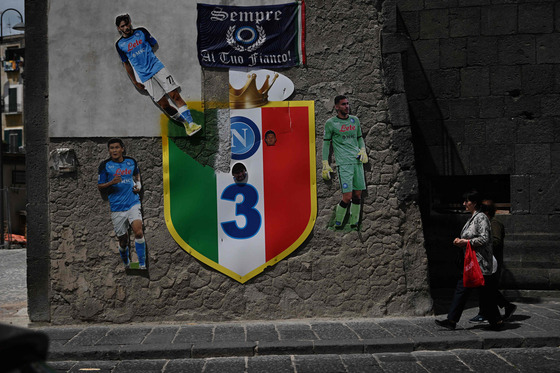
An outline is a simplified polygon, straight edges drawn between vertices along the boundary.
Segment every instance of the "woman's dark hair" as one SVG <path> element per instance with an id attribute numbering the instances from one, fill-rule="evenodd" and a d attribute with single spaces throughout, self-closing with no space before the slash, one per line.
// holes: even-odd
<path id="1" fill-rule="evenodd" d="M 476 190 L 472 190 L 463 194 L 463 198 L 465 201 L 469 201 L 475 204 L 475 210 L 479 210 L 482 204 L 482 198 L 481 194 L 477 191 Z"/>

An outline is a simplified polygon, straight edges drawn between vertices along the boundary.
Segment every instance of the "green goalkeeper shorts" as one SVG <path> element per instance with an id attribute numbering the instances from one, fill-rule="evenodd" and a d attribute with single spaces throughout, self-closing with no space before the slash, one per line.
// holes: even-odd
<path id="1" fill-rule="evenodd" d="M 360 162 L 359 164 L 342 165 L 338 165 L 337 168 L 340 185 L 343 193 L 350 192 L 354 190 L 365 190 L 366 188 L 363 166 Z"/>

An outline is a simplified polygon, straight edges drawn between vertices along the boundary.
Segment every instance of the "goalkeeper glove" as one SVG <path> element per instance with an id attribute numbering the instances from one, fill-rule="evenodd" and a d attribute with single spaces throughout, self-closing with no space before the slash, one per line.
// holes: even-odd
<path id="1" fill-rule="evenodd" d="M 368 157 L 365 148 L 361 148 L 359 152 L 358 153 L 357 157 L 360 161 L 360 162 L 364 163 L 364 164 L 368 162 Z"/>
<path id="2" fill-rule="evenodd" d="M 328 162 L 328 160 L 324 160 L 322 161 L 323 165 L 322 172 L 322 176 L 324 180 L 330 180 L 331 178 L 330 172 L 334 172 L 332 168 L 331 168 Z"/>

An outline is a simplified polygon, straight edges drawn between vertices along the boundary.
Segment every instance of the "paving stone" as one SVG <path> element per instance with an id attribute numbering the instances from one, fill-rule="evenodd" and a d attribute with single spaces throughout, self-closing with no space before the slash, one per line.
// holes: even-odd
<path id="1" fill-rule="evenodd" d="M 495 353 L 503 358 L 522 372 L 558 372 L 560 365 L 560 348 L 540 348 L 538 349 L 511 349 L 495 350 Z"/>
<path id="2" fill-rule="evenodd" d="M 133 361 L 121 361 L 115 368 L 112 373 L 134 373 L 138 372 L 147 373 L 161 373 L 167 361 L 165 360 L 137 360 Z"/>
<path id="3" fill-rule="evenodd" d="M 325 340 L 341 340 L 350 339 L 357 340 L 358 336 L 349 328 L 339 322 L 333 322 L 329 323 L 323 323 L 311 324 L 311 329 L 320 339 Z"/>
<path id="4" fill-rule="evenodd" d="M 361 354 L 359 355 L 349 355 L 341 356 L 343 363 L 347 368 L 347 372 L 358 373 L 383 373 L 384 371 L 381 367 L 378 362 L 373 355 L 369 354 Z"/>
<path id="5" fill-rule="evenodd" d="M 551 347 L 560 345 L 560 335 L 556 334 L 555 335 L 547 332 L 528 332 L 523 335 L 524 338 L 522 346 L 525 347 Z M 517 345 L 512 347 L 518 347 Z M 557 328 L 553 330 L 558 330 Z"/>
<path id="6" fill-rule="evenodd" d="M 383 328 L 388 331 L 393 335 L 397 337 L 402 337 L 404 336 L 409 337 L 416 336 L 433 335 L 422 328 L 421 328 L 411 323 L 407 320 L 391 321 L 387 321 L 381 320 L 378 324 Z"/>
<path id="7" fill-rule="evenodd" d="M 247 373 L 260 373 L 264 372 L 269 373 L 291 373 L 295 372 L 291 357 L 289 356 L 258 356 L 256 357 L 248 358 L 247 365 Z"/>
<path id="8" fill-rule="evenodd" d="M 54 341 L 58 341 L 63 344 L 67 342 L 81 332 L 84 328 L 71 327 L 73 328 L 55 328 L 40 328 L 36 330 L 41 331 L 47 334 L 51 343 Z"/>
<path id="9" fill-rule="evenodd" d="M 118 361 L 81 361 L 74 364 L 71 369 L 66 370 L 62 367 L 57 368 L 58 371 L 73 373 L 83 373 L 88 371 L 98 373 L 112 373 L 114 369 L 119 363 Z M 54 367 L 54 365 L 48 364 L 50 365 Z"/>
<path id="10" fill-rule="evenodd" d="M 205 359 L 175 359 L 169 361 L 165 366 L 164 373 L 175 373 L 198 372 L 202 372 L 205 364 Z"/>
<path id="11" fill-rule="evenodd" d="M 192 343 L 201 342 L 211 342 L 213 339 L 213 327 L 209 326 L 185 326 L 181 327 L 172 343 L 179 343 L 194 342 Z"/>
<path id="12" fill-rule="evenodd" d="M 206 363 L 204 367 L 204 373 L 245 373 L 245 364 L 246 366 L 245 358 L 213 358 L 211 359 L 207 359 Z"/>
<path id="13" fill-rule="evenodd" d="M 118 328 L 110 330 L 109 332 L 96 343 L 96 345 L 112 345 L 135 344 L 140 344 L 149 333 L 151 332 L 152 328 L 150 327 L 130 327 L 128 328 Z"/>
<path id="14" fill-rule="evenodd" d="M 386 330 L 373 321 L 350 321 L 345 323 L 349 327 L 362 339 L 371 339 L 392 337 L 391 333 Z"/>
<path id="15" fill-rule="evenodd" d="M 470 370 L 458 357 L 447 352 L 422 351 L 412 353 L 423 368 L 430 372 L 469 372 Z"/>
<path id="16" fill-rule="evenodd" d="M 319 356 L 294 356 L 294 360 L 296 368 L 297 373 L 308 373 L 324 372 L 335 373 L 342 372 L 346 373 L 346 369 L 343 364 L 341 358 L 337 355 L 321 355 Z"/>
<path id="17" fill-rule="evenodd" d="M 315 333 L 311 329 L 310 325 L 304 324 L 280 324 L 276 327 L 280 336 L 280 340 L 296 340 L 300 341 L 305 340 L 316 340 L 318 339 Z"/>
<path id="18" fill-rule="evenodd" d="M 428 372 L 419 365 L 416 359 L 412 354 L 408 353 L 398 353 L 390 354 L 384 353 L 382 354 L 374 354 L 375 358 L 378 360 L 379 364 L 385 372 L 413 373 L 422 372 Z"/>
<path id="19" fill-rule="evenodd" d="M 96 344 L 99 340 L 105 336 L 107 332 L 111 329 L 107 327 L 87 327 L 74 337 L 68 341 L 67 346 L 91 346 Z"/>
<path id="20" fill-rule="evenodd" d="M 279 341 L 279 336 L 277 331 L 275 325 L 271 324 L 250 324 L 246 326 L 247 341 Z"/>
<path id="21" fill-rule="evenodd" d="M 74 366 L 79 362 L 75 361 L 50 361 L 47 363 L 50 368 L 53 369 L 58 372 L 67 372 L 71 371 L 72 367 Z"/>
<path id="22" fill-rule="evenodd" d="M 455 350 L 451 352 L 454 354 L 470 368 L 473 372 L 506 372 L 511 371 L 511 366 L 505 361 L 497 356 L 493 351 L 481 350 Z"/>
<path id="23" fill-rule="evenodd" d="M 180 328 L 177 326 L 165 326 L 161 327 L 154 327 L 148 335 L 144 339 L 141 344 L 170 344 L 175 338 Z"/>
<path id="24" fill-rule="evenodd" d="M 243 326 L 235 325 L 217 325 L 214 330 L 214 335 L 213 342 L 234 341 L 246 341 L 245 330 Z"/>

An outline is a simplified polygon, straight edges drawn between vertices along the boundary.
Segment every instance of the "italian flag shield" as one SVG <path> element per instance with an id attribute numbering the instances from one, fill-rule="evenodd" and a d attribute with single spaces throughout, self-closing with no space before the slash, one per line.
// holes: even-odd
<path id="1" fill-rule="evenodd" d="M 173 138 L 163 136 L 164 185 L 165 219 L 168 229 L 178 244 L 186 251 L 204 263 L 242 283 L 250 279 L 287 256 L 303 243 L 310 233 L 315 223 L 317 210 L 316 197 L 314 105 L 312 101 L 290 101 L 286 102 L 272 102 L 261 108 L 230 110 L 231 132 L 231 153 L 230 173 L 220 172 L 202 165 L 178 147 Z M 270 141 L 264 142 L 267 134 Z"/>

